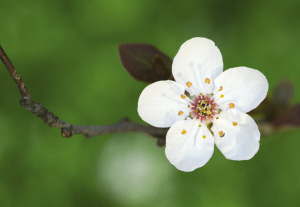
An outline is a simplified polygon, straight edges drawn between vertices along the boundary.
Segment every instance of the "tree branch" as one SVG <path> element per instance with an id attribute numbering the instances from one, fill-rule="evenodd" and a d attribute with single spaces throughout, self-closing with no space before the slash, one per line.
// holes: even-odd
<path id="1" fill-rule="evenodd" d="M 146 133 L 154 137 L 158 138 L 158 145 L 161 146 L 165 145 L 165 139 L 168 128 L 158 128 L 151 126 L 147 126 L 131 122 L 128 118 L 123 119 L 116 124 L 110 125 L 97 126 L 77 125 L 73 125 L 64 121 L 60 119 L 54 114 L 40 104 L 33 101 L 29 92 L 19 74 L 16 70 L 1 46 L 0 44 L 0 58 L 9 72 L 17 86 L 21 95 L 20 103 L 23 107 L 43 120 L 47 124 L 51 127 L 61 128 L 61 135 L 64 137 L 70 137 L 76 134 L 82 134 L 86 137 L 90 138 L 91 137 L 107 134 L 119 133 L 128 132 L 137 132 Z"/>

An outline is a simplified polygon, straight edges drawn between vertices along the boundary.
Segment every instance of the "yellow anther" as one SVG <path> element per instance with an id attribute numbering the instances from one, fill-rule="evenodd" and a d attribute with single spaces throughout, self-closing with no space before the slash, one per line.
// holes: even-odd
<path id="1" fill-rule="evenodd" d="M 223 94 L 219 96 L 222 98 L 225 96 Z"/>
<path id="2" fill-rule="evenodd" d="M 183 111 L 179 111 L 178 114 L 180 117 L 184 112 Z"/>
<path id="3" fill-rule="evenodd" d="M 207 101 L 207 98 L 204 99 Z"/>
<path id="4" fill-rule="evenodd" d="M 220 88 L 218 91 L 222 91 L 223 89 L 223 87 L 221 85 Z"/>
<path id="5" fill-rule="evenodd" d="M 193 85 L 192 84 L 191 82 L 187 82 L 186 84 L 189 88 Z"/>
<path id="6" fill-rule="evenodd" d="M 224 136 L 224 132 L 223 131 L 219 131 L 218 133 L 220 137 L 223 137 Z"/>
<path id="7" fill-rule="evenodd" d="M 219 119 L 219 117 L 216 117 L 216 119 Z"/>
<path id="8" fill-rule="evenodd" d="M 203 135 L 203 139 L 207 138 L 205 137 L 207 136 Z"/>
<path id="9" fill-rule="evenodd" d="M 183 100 L 184 98 L 185 100 L 186 96 L 182 94 L 181 97 Z"/>
<path id="10" fill-rule="evenodd" d="M 210 80 L 211 79 L 207 78 L 205 79 L 205 83 L 210 84 Z"/>
<path id="11" fill-rule="evenodd" d="M 233 126 L 237 126 L 237 122 L 233 122 Z"/>
<path id="12" fill-rule="evenodd" d="M 190 108 L 190 105 L 188 105 L 188 108 Z"/>
<path id="13" fill-rule="evenodd" d="M 234 108 L 235 106 L 235 104 L 233 103 L 229 103 L 229 108 Z"/>
<path id="14" fill-rule="evenodd" d="M 186 130 L 182 130 L 181 134 L 186 134 L 188 132 Z"/>
<path id="15" fill-rule="evenodd" d="M 202 125 L 199 125 L 200 128 Z"/>
<path id="16" fill-rule="evenodd" d="M 219 110 L 217 114 L 220 114 L 220 112 Z"/>
<path id="17" fill-rule="evenodd" d="M 201 96 L 204 94 L 200 93 Z"/>
<path id="18" fill-rule="evenodd" d="M 207 114 L 211 114 L 211 112 L 209 111 L 207 111 Z"/>

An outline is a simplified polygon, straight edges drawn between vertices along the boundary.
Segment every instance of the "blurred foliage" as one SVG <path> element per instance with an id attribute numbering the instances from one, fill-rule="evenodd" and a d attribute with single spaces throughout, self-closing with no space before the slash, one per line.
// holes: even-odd
<path id="1" fill-rule="evenodd" d="M 233 1 L 223 1 L 193 0 L 179 1 L 157 0 L 148 1 L 130 0 L 126 1 L 116 0 L 111 1 L 93 0 L 87 2 L 78 0 L 66 1 L 33 0 L 23 1 L 1 1 L 0 43 L 21 75 L 34 100 L 51 110 L 64 120 L 76 124 L 111 124 L 128 115 L 133 120 L 142 123 L 137 113 L 137 100 L 146 84 L 135 80 L 123 69 L 118 56 L 117 45 L 124 43 L 146 43 L 154 45 L 173 59 L 182 43 L 188 39 L 198 36 L 212 39 L 222 52 L 225 68 L 245 66 L 260 70 L 268 79 L 271 93 L 282 79 L 289 79 L 294 85 L 293 105 L 300 101 L 299 67 L 300 43 L 299 11 L 300 4 L 299 0 Z M 288 131 L 277 133 L 267 137 L 262 137 L 260 151 L 249 161 L 238 162 L 226 160 L 217 148 L 211 160 L 203 167 L 191 173 L 180 172 L 168 162 L 164 154 L 164 149 L 155 147 L 156 142 L 144 135 L 134 134 L 109 135 L 88 139 L 78 136 L 68 139 L 62 139 L 58 129 L 50 129 L 38 119 L 19 105 L 20 95 L 4 66 L 0 63 L 1 101 L 0 114 L 0 206 L 140 206 L 271 206 L 299 206 L 300 181 L 299 174 L 299 157 L 300 131 Z"/>

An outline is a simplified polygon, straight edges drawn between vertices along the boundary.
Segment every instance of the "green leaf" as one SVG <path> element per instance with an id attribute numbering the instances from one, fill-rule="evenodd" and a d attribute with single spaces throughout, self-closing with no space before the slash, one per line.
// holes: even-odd
<path id="1" fill-rule="evenodd" d="M 148 44 L 123 44 L 119 45 L 118 49 L 121 61 L 123 66 L 132 77 L 140 81 L 143 81 L 148 83 L 152 83 L 160 80 L 164 80 L 173 79 L 171 69 L 172 64 L 172 60 L 166 55 L 153 46 Z"/>

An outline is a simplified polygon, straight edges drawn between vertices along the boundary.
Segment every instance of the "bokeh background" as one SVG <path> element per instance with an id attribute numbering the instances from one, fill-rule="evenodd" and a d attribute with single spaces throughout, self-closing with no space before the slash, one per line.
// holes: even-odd
<path id="1" fill-rule="evenodd" d="M 271 0 L 233 1 L 189 0 L 181 1 L 159 0 L 144 1 L 138 0 L 92 0 L 88 1 L 72 0 L 33 0 L 23 1 L 1 1 L 0 12 L 0 43 L 21 75 L 34 100 L 51 110 L 62 119 L 74 124 L 102 125 L 115 123 L 126 115 L 138 123 L 143 123 L 137 113 L 137 100 L 146 83 L 134 81 L 120 65 L 117 49 L 119 43 L 148 43 L 154 45 L 173 58 L 184 41 L 193 37 L 206 37 L 213 40 L 222 52 L 225 68 L 240 66 L 246 66 L 258 69 L 268 78 L 271 93 L 279 80 L 288 79 L 295 85 L 295 95 L 291 103 L 300 102 L 300 64 L 299 60 L 300 52 L 300 2 L 296 0 Z M 213 157 L 205 166 L 190 173 L 186 173 L 179 171 L 169 163 L 164 154 L 164 148 L 156 147 L 156 140 L 146 135 L 130 133 L 104 136 L 87 139 L 80 135 L 67 139 L 61 138 L 59 129 L 51 128 L 19 105 L 20 94 L 2 63 L 0 64 L 0 206 L 52 206 L 74 207 L 91 206 L 110 206 L 131 207 L 170 206 L 174 207 L 189 206 L 300 206 L 300 189 L 299 162 L 300 130 L 279 132 L 266 137 L 262 137 L 260 150 L 252 160 L 240 162 L 227 160 L 216 147 Z"/>

